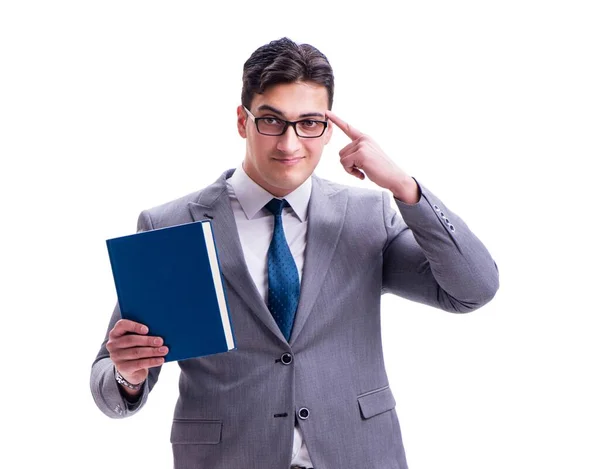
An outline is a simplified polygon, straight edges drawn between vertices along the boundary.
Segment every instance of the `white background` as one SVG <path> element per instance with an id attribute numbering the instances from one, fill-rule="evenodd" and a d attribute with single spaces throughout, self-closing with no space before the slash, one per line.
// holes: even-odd
<path id="1" fill-rule="evenodd" d="M 132 419 L 110 420 L 94 406 L 88 384 L 90 367 L 100 345 L 116 298 L 104 240 L 134 232 L 139 211 L 200 189 L 242 160 L 245 145 L 235 129 L 235 109 L 240 99 L 242 64 L 257 47 L 282 36 L 317 46 L 329 57 L 336 79 L 334 111 L 361 130 L 373 136 L 389 155 L 462 217 L 487 246 L 501 269 L 501 290 L 491 304 L 469 315 L 454 315 L 386 295 L 383 310 L 386 361 L 411 469 L 600 468 L 600 405 L 598 320 L 598 177 L 600 113 L 599 16 L 593 1 L 493 1 L 405 1 L 391 7 L 377 2 L 205 2 L 109 1 L 2 1 L 0 8 L 0 149 L 2 358 L 0 467 L 171 467 L 170 422 L 177 393 L 177 365 L 166 365 L 146 407 Z M 337 153 L 349 140 L 338 130 L 327 148 L 316 174 L 344 183 L 367 185 L 346 175 L 337 162 Z"/>

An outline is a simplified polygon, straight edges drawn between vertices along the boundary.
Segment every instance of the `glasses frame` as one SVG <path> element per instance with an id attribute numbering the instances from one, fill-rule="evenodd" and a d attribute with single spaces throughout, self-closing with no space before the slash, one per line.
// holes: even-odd
<path id="1" fill-rule="evenodd" d="M 245 106 L 242 106 L 250 118 L 252 119 L 256 126 L 257 132 L 262 135 L 269 136 L 280 136 L 285 134 L 290 126 L 294 129 L 294 131 L 299 138 L 318 138 L 322 137 L 326 130 L 328 126 L 328 121 L 307 118 L 296 121 L 289 121 L 282 119 L 278 117 L 257 117 L 252 114 Z M 300 135 L 297 130 L 296 125 L 307 120 L 317 122 L 323 124 L 323 131 L 318 135 L 314 136 L 310 136 Z M 281 133 L 277 134 L 266 134 L 260 131 L 258 127 L 258 122 L 262 120 L 273 119 L 273 118 L 277 119 L 285 124 Z"/>

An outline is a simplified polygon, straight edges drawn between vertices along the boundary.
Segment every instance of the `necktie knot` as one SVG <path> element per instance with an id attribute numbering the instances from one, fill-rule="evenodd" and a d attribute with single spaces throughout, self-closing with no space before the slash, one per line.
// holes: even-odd
<path id="1" fill-rule="evenodd" d="M 268 202 L 265 206 L 274 216 L 281 216 L 283 208 L 289 206 L 288 202 L 284 199 L 279 199 L 273 198 L 272 200 Z"/>

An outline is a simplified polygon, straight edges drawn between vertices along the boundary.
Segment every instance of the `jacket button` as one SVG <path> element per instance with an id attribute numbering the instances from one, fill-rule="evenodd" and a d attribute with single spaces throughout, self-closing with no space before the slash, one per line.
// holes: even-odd
<path id="1" fill-rule="evenodd" d="M 289 353 L 284 353 L 281 357 L 281 361 L 284 365 L 288 365 L 292 363 L 293 359 L 292 355 Z"/>
<path id="2" fill-rule="evenodd" d="M 298 417 L 303 420 L 309 419 L 308 418 L 310 413 L 308 409 L 304 407 L 298 410 Z"/>

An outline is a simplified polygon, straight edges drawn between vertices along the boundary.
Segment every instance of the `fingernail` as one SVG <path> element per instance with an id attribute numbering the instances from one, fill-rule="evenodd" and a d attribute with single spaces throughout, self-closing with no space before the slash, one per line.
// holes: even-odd
<path id="1" fill-rule="evenodd" d="M 160 338 L 155 338 L 153 342 L 154 345 L 161 345 L 162 341 L 162 339 Z"/>
<path id="2" fill-rule="evenodd" d="M 168 352 L 166 351 L 168 350 L 167 347 L 161 347 L 158 349 L 160 353 Z"/>
<path id="3" fill-rule="evenodd" d="M 141 328 L 141 332 L 144 334 L 148 333 L 149 331 L 148 327 L 146 326 L 142 326 Z"/>

